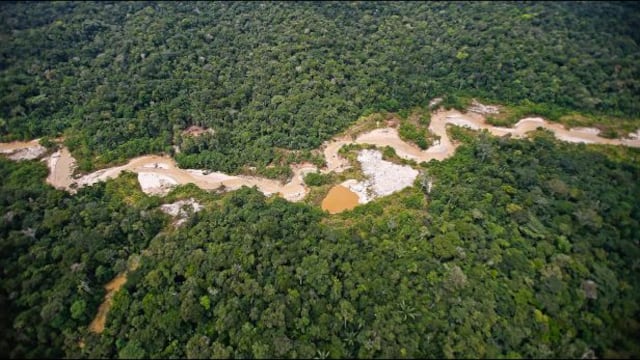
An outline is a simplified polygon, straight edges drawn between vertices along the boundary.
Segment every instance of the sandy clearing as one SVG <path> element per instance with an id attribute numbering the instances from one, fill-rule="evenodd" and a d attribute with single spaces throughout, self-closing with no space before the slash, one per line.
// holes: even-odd
<path id="1" fill-rule="evenodd" d="M 589 144 L 591 143 L 595 143 L 595 141 L 578 137 L 560 133 L 561 134 L 556 134 L 556 138 L 567 142 L 578 143 L 585 143 Z"/>
<path id="2" fill-rule="evenodd" d="M 75 160 L 71 155 L 69 151 L 66 147 L 63 147 L 42 161 L 46 161 L 49 169 L 49 174 L 46 180 L 46 182 L 59 189 L 65 189 L 69 190 L 74 182 L 72 178 L 72 174 L 75 168 Z"/>
<path id="3" fill-rule="evenodd" d="M 173 203 L 168 204 L 164 204 L 160 206 L 160 210 L 174 217 L 179 216 L 185 216 L 188 214 L 184 210 L 185 207 L 190 207 L 195 213 L 203 209 L 203 206 L 199 203 L 193 198 L 188 198 L 190 199 L 179 200 Z"/>
<path id="4" fill-rule="evenodd" d="M 281 196 L 288 200 L 293 202 L 300 201 L 306 196 L 308 190 L 304 182 L 304 176 L 309 173 L 318 171 L 317 167 L 313 165 L 309 164 L 301 164 L 299 165 L 293 165 L 294 174 L 292 178 L 289 183 L 283 185 L 281 190 L 279 192 Z"/>
<path id="5" fill-rule="evenodd" d="M 450 115 L 446 117 L 446 121 L 447 123 L 463 127 L 467 127 L 473 130 L 479 130 L 485 127 L 461 116 Z"/>
<path id="6" fill-rule="evenodd" d="M 358 181 L 351 179 L 345 181 L 340 185 L 348 189 L 358 197 L 358 203 L 364 204 L 378 197 L 386 196 L 410 186 L 412 186 L 414 181 L 418 174 L 418 171 L 408 166 L 399 165 L 383 160 L 381 151 L 376 150 L 361 150 L 358 154 L 357 160 L 361 163 L 362 169 L 366 179 L 362 181 Z"/>
<path id="7" fill-rule="evenodd" d="M 575 132 L 583 133 L 588 134 L 597 135 L 600 133 L 600 129 L 589 127 L 580 127 L 576 128 L 572 128 L 571 130 Z"/>
<path id="8" fill-rule="evenodd" d="M 30 147 L 17 150 L 8 155 L 9 159 L 17 161 L 24 160 L 33 160 L 38 158 L 42 156 L 46 152 L 46 148 L 39 145 L 38 146 Z"/>
<path id="9" fill-rule="evenodd" d="M 127 169 L 126 165 L 122 166 L 100 170 L 80 178 L 77 182 L 79 186 L 93 185 L 94 184 L 101 181 L 105 181 L 111 178 L 115 178 L 119 176 L 121 172 Z"/>
<path id="10" fill-rule="evenodd" d="M 342 146 L 353 142 L 345 138 L 338 138 L 328 142 L 323 143 L 324 150 L 323 151 L 327 165 L 326 169 L 323 169 L 322 173 L 328 173 L 332 171 L 338 173 L 340 173 L 351 167 L 347 159 L 341 157 L 338 152 Z"/>
<path id="11" fill-rule="evenodd" d="M 382 128 L 373 130 L 367 133 L 362 134 L 356 138 L 356 143 L 361 144 L 369 144 L 381 147 L 390 146 L 394 148 L 399 157 L 409 160 L 414 160 L 419 161 L 422 155 L 422 150 L 419 148 L 402 140 L 399 136 L 398 131 L 394 128 Z"/>
<path id="12" fill-rule="evenodd" d="M 413 185 L 413 183 L 419 172 L 409 166 L 398 165 L 382 159 L 382 152 L 375 150 L 361 150 L 358 156 L 358 160 L 361 164 L 363 172 L 371 180 L 371 188 L 374 194 L 378 196 L 386 196 L 392 193 Z"/>
<path id="13" fill-rule="evenodd" d="M 40 146 L 39 142 L 39 138 L 34 140 L 28 141 L 15 141 L 7 143 L 0 143 L 0 153 L 8 154 L 18 150 L 31 147 Z"/>
<path id="14" fill-rule="evenodd" d="M 179 185 L 177 181 L 171 177 L 167 175 L 150 172 L 138 172 L 138 180 L 141 186 L 142 191 L 146 193 L 159 194 L 165 194 L 169 192 L 173 186 Z"/>
<path id="15" fill-rule="evenodd" d="M 543 126 L 545 122 L 545 120 L 541 118 L 537 117 L 533 117 L 535 118 L 524 118 L 518 121 L 514 126 L 514 128 L 519 128 L 525 124 L 529 123 L 534 124 L 538 124 L 535 126 Z"/>
<path id="16" fill-rule="evenodd" d="M 485 105 L 479 102 L 475 99 L 473 99 L 471 105 L 468 109 L 469 112 L 473 112 L 478 113 L 484 115 L 494 114 L 498 114 L 499 112 L 499 107 L 497 106 L 489 105 Z"/>

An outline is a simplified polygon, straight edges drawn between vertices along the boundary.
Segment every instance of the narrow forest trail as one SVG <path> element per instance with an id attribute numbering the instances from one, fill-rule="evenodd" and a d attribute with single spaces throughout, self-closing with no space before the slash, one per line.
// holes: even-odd
<path id="1" fill-rule="evenodd" d="M 137 173 L 142 190 L 151 194 L 159 194 L 166 193 L 172 185 L 193 183 L 203 189 L 208 190 L 222 188 L 231 191 L 244 186 L 255 186 L 266 195 L 277 194 L 290 201 L 301 201 L 308 192 L 303 180 L 305 173 L 318 171 L 316 166 L 308 164 L 292 164 L 293 176 L 286 184 L 276 180 L 250 176 L 233 176 L 218 172 L 206 173 L 202 170 L 180 169 L 170 156 L 148 155 L 134 158 L 125 165 L 99 170 L 75 179 L 72 176 L 75 166 L 75 161 L 67 149 L 63 147 L 45 159 L 50 171 L 47 182 L 57 188 L 72 192 L 77 188 L 116 177 L 125 170 Z M 445 131 L 448 124 L 468 127 L 477 130 L 485 129 L 497 136 L 508 134 L 518 138 L 526 137 L 526 133 L 541 127 L 552 131 L 557 138 L 564 141 L 640 147 L 640 138 L 607 139 L 597 135 L 598 129 L 586 128 L 565 129 L 561 124 L 549 122 L 539 117 L 522 119 L 512 128 L 498 127 L 487 124 L 484 115 L 469 112 L 464 114 L 456 110 L 440 110 L 433 113 L 429 130 L 440 137 L 440 141 L 426 150 L 422 150 L 416 146 L 401 140 L 396 129 L 389 127 L 380 128 L 361 134 L 353 141 L 345 137 L 338 137 L 322 145 L 327 166 L 319 171 L 323 173 L 342 172 L 350 166 L 348 161 L 339 155 L 340 148 L 347 144 L 370 144 L 383 147 L 391 146 L 401 158 L 418 162 L 434 160 L 441 161 L 453 155 L 458 145 L 452 142 Z M 33 153 L 40 146 L 36 140 L 25 142 L 0 143 L 0 153 L 13 154 L 18 152 Z"/>
<path id="2" fill-rule="evenodd" d="M 126 284 L 128 273 L 137 270 L 140 265 L 139 257 L 136 257 L 129 265 L 127 270 L 120 273 L 113 279 L 104 286 L 106 293 L 103 301 L 99 307 L 95 317 L 89 326 L 89 331 L 96 333 L 102 333 L 105 327 L 108 313 L 113 303 L 113 298 L 118 291 Z"/>
<path id="3" fill-rule="evenodd" d="M 127 273 L 125 272 L 120 274 L 115 278 L 105 285 L 104 287 L 107 292 L 104 299 L 103 303 L 99 306 L 98 311 L 94 319 L 89 326 L 89 331 L 93 332 L 98 334 L 103 332 L 105 327 L 107 315 L 112 305 L 113 301 L 113 297 L 127 281 Z"/>

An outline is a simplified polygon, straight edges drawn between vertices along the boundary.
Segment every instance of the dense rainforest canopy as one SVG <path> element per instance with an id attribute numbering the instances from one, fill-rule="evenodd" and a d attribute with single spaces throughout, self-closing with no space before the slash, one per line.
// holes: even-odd
<path id="1" fill-rule="evenodd" d="M 294 204 L 247 188 L 224 195 L 211 195 L 190 187 L 175 192 L 191 193 L 209 206 L 176 230 L 157 209 L 160 198 L 146 196 L 137 188 L 134 175 L 84 188 L 74 197 L 44 185 L 45 166 L 31 162 L 13 163 L 0 159 L 0 231 L 2 327 L 1 351 L 16 357 L 282 357 L 431 357 L 482 358 L 487 357 L 576 358 L 586 354 L 609 357 L 638 356 L 640 276 L 638 237 L 640 230 L 640 150 L 626 149 L 604 155 L 606 148 L 558 144 L 544 132 L 532 141 L 469 136 L 453 158 L 424 165 L 436 181 L 430 193 L 418 186 L 332 217 L 307 204 Z M 140 258 L 141 267 L 130 275 L 125 287 L 116 294 L 105 331 L 98 336 L 86 330 L 104 294 L 101 287 L 133 258 Z"/>
<path id="2" fill-rule="evenodd" d="M 572 358 L 640 358 L 640 149 L 563 143 L 542 129 L 523 141 L 450 126 L 450 134 L 462 143 L 452 158 L 413 165 L 422 171 L 414 186 L 340 214 L 330 216 L 310 200 L 297 204 L 247 188 L 228 193 L 207 192 L 192 185 L 180 186 L 164 197 L 145 195 L 132 173 L 68 193 L 46 185 L 47 167 L 40 161 L 0 162 L 0 356 L 14 358 Z M 267 166 L 278 156 L 279 148 L 311 150 L 365 114 L 380 111 L 406 112 L 440 95 L 448 105 L 470 96 L 510 105 L 632 120 L 640 117 L 640 8 L 636 3 L 596 2 L 35 2 L 0 2 L 0 140 L 63 137 L 84 171 L 145 153 L 182 151 L 174 156 L 182 166 L 232 172 L 248 166 Z M 113 300 L 104 332 L 97 334 L 87 329 L 105 296 L 103 285 L 134 264 L 139 265 Z M 179 227 L 158 208 L 161 204 L 192 197 L 205 206 Z M 399 128 L 403 137 L 427 146 L 424 129 L 404 122 Z M 335 181 L 335 174 L 310 176 L 308 184 L 316 190 Z M 215 130 L 196 138 L 181 135 L 192 124 Z"/>
<path id="3" fill-rule="evenodd" d="M 394 111 L 426 103 L 435 96 L 472 95 L 514 105 L 523 101 L 582 111 L 631 117 L 640 117 L 640 12 L 636 3 L 592 2 L 306 2 L 134 2 L 25 2 L 0 4 L 0 139 L 64 135 L 82 170 L 149 152 L 171 151 L 171 145 L 181 145 L 182 153 L 176 158 L 183 167 L 201 167 L 230 172 L 244 165 L 263 166 L 274 160 L 274 148 L 312 149 L 364 113 L 374 110 Z M 213 128 L 218 135 L 183 141 L 179 132 L 193 123 Z"/>

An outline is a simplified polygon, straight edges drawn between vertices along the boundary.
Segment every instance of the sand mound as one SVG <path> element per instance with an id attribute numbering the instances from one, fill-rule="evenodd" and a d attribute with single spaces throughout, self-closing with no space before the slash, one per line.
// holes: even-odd
<path id="1" fill-rule="evenodd" d="M 138 180 L 141 186 L 143 192 L 150 194 L 165 194 L 174 186 L 178 184 L 176 180 L 169 176 L 155 173 L 147 172 L 139 172 L 138 175 Z"/>
<path id="2" fill-rule="evenodd" d="M 357 158 L 367 179 L 359 182 L 353 179 L 345 181 L 341 185 L 347 188 L 353 192 L 358 196 L 359 203 L 364 204 L 378 197 L 389 195 L 412 185 L 419 172 L 408 166 L 403 166 L 391 163 L 382 159 L 382 154 L 376 150 L 361 150 Z"/>
<path id="3" fill-rule="evenodd" d="M 469 120 L 459 116 L 447 116 L 447 122 L 451 124 L 463 127 L 467 127 L 473 130 L 480 130 L 482 127 L 475 123 Z"/>
<path id="4" fill-rule="evenodd" d="M 190 198 L 186 200 L 180 200 L 170 204 L 164 204 L 160 206 L 160 210 L 172 216 L 177 218 L 174 226 L 179 226 L 185 222 L 190 213 L 194 213 L 199 212 L 204 207 L 192 198 Z"/>
<path id="5" fill-rule="evenodd" d="M 46 148 L 40 145 L 37 140 L 26 142 L 15 142 L 4 144 L 0 144 L 0 153 L 6 154 L 8 158 L 15 161 L 28 160 L 32 160 L 36 159 L 40 157 L 46 152 Z"/>
<path id="6" fill-rule="evenodd" d="M 583 143 L 590 144 L 595 142 L 584 138 L 572 136 L 565 134 L 560 133 L 556 133 L 555 135 L 557 139 L 569 142 L 576 143 Z"/>
<path id="7" fill-rule="evenodd" d="M 382 154 L 376 150 L 361 150 L 358 156 L 358 160 L 361 164 L 363 172 L 371 181 L 373 192 L 378 196 L 385 196 L 402 189 L 411 186 L 419 172 L 408 166 L 403 166 L 391 163 L 382 159 Z"/>
<path id="8" fill-rule="evenodd" d="M 572 128 L 571 131 L 579 133 L 589 134 L 594 135 L 598 135 L 600 132 L 600 130 L 596 128 L 584 127 L 578 127 L 576 128 Z"/>

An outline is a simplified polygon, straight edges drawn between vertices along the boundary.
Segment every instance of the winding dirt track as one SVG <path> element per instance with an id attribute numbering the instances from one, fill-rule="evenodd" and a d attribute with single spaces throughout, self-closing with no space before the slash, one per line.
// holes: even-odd
<path id="1" fill-rule="evenodd" d="M 247 176 L 232 176 L 218 172 L 206 174 L 201 170 L 179 169 L 172 158 L 166 156 L 150 155 L 134 158 L 125 165 L 100 170 L 76 179 L 72 177 L 75 161 L 67 149 L 63 148 L 45 159 L 50 170 L 47 182 L 57 188 L 73 192 L 73 186 L 80 187 L 115 177 L 125 170 L 137 173 L 143 190 L 148 193 L 164 193 L 169 189 L 165 186 L 158 186 L 158 183 L 181 184 L 192 183 L 206 190 L 216 189 L 224 186 L 226 190 L 234 190 L 246 185 L 250 187 L 254 186 L 267 195 L 278 194 L 290 201 L 301 201 L 307 192 L 303 179 L 305 173 L 319 171 L 315 166 L 308 164 L 299 164 L 291 165 L 294 175 L 290 181 L 284 184 L 276 180 Z M 526 133 L 540 127 L 551 130 L 557 138 L 566 141 L 640 147 L 640 138 L 610 139 L 599 137 L 596 129 L 586 128 L 566 129 L 560 124 L 548 122 L 541 118 L 526 118 L 521 120 L 512 128 L 497 127 L 487 124 L 483 116 L 475 113 L 463 114 L 454 110 L 438 111 L 433 114 L 429 129 L 440 138 L 440 142 L 425 150 L 419 148 L 400 139 L 397 130 L 393 128 L 381 128 L 362 134 L 356 138 L 355 143 L 394 147 L 398 156 L 419 162 L 445 159 L 453 155 L 457 147 L 447 136 L 446 129 L 448 124 L 469 127 L 476 130 L 487 129 L 492 135 L 501 136 L 507 134 L 520 138 L 525 137 Z M 339 137 L 323 144 L 323 151 L 328 166 L 320 172 L 341 172 L 349 167 L 349 162 L 338 154 L 339 149 L 344 145 L 355 142 L 345 137 Z M 38 146 L 37 139 L 29 142 L 16 142 L 0 144 L 0 149 L 5 153 L 31 147 Z"/>
<path id="2" fill-rule="evenodd" d="M 120 274 L 115 278 L 105 285 L 104 287 L 107 292 L 104 299 L 103 303 L 99 306 L 98 311 L 94 319 L 89 326 L 89 331 L 96 333 L 102 333 L 105 327 L 107 315 L 113 302 L 113 297 L 127 281 L 127 273 L 125 272 Z"/>

